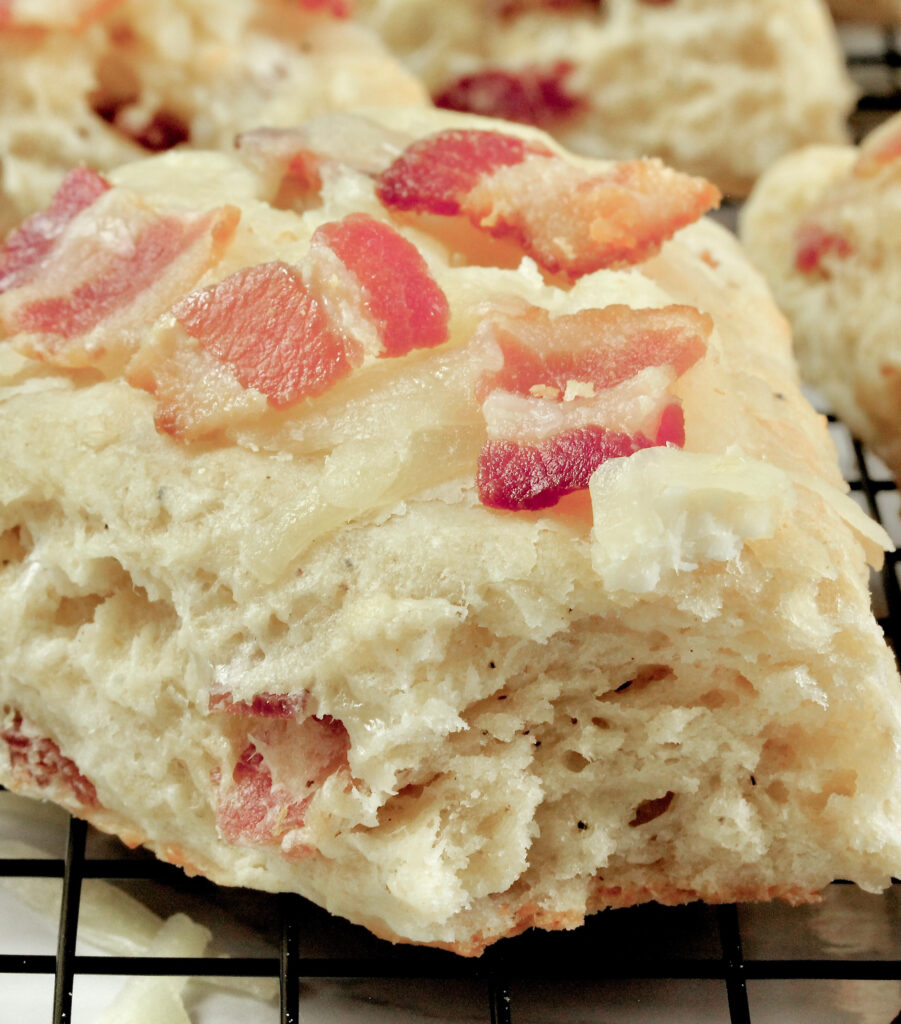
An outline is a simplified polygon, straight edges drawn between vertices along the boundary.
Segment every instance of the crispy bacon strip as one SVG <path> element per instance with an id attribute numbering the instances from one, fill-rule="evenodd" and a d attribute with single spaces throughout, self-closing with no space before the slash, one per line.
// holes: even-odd
<path id="1" fill-rule="evenodd" d="M 567 493 L 587 488 L 591 475 L 609 458 L 628 456 L 643 448 L 668 444 L 682 446 L 685 442 L 684 418 L 678 400 L 667 392 L 670 384 L 703 357 L 713 321 L 690 306 L 647 311 L 615 306 L 552 318 L 547 311 L 533 307 L 518 316 L 508 316 L 482 326 L 503 354 L 503 368 L 483 379 L 478 390 L 489 436 L 478 459 L 477 483 L 482 504 L 506 510 L 534 510 L 552 507 Z"/>
<path id="2" fill-rule="evenodd" d="M 210 227 L 206 218 L 187 224 L 173 217 L 162 217 L 147 226 L 137 237 L 131 250 L 113 255 L 103 274 L 76 287 L 71 293 L 29 303 L 19 309 L 16 325 L 22 330 L 50 335 L 62 342 L 81 336 L 94 328 L 113 313 L 133 303 L 137 297 L 151 288 L 160 275 L 178 256 L 197 242 Z"/>
<path id="3" fill-rule="evenodd" d="M 484 179 L 504 167 L 522 164 L 530 155 L 551 158 L 553 153 L 543 145 L 493 131 L 449 130 L 414 142 L 378 177 L 376 192 L 380 200 L 388 209 L 445 215 L 455 215 L 467 212 L 466 204 L 470 192 Z"/>
<path id="4" fill-rule="evenodd" d="M 324 393 L 361 365 L 377 358 L 402 357 L 416 348 L 432 348 L 448 340 L 449 304 L 417 249 L 394 229 L 367 215 L 356 214 L 316 229 L 305 264 L 296 268 L 276 262 L 245 268 L 216 284 L 188 295 L 171 310 L 179 326 L 200 345 L 197 351 L 175 342 L 142 352 L 130 366 L 128 381 L 158 397 L 157 428 L 179 438 L 197 437 L 261 415 L 252 393 L 262 395 L 271 408 L 284 409 Z"/>
<path id="5" fill-rule="evenodd" d="M 51 217 L 50 223 L 64 222 L 47 246 L 48 231 L 36 235 L 16 264 L 16 283 L 0 296 L 0 320 L 10 333 L 19 334 L 15 344 L 28 355 L 64 367 L 92 366 L 116 375 L 135 348 L 146 324 L 155 320 L 218 259 L 232 238 L 241 213 L 235 207 L 223 207 L 200 214 L 158 213 L 130 193 L 103 189 L 95 183 L 86 187 L 95 200 L 85 205 L 82 192 L 64 210 L 80 205 L 81 217 Z"/>
<path id="6" fill-rule="evenodd" d="M 364 290 L 366 311 L 375 322 L 382 348 L 381 357 L 403 356 L 416 348 L 432 348 L 448 340 L 449 306 L 446 296 L 431 276 L 425 261 L 415 246 L 389 226 L 365 214 L 351 214 L 342 221 L 325 223 L 314 234 L 313 245 L 323 244 L 332 250 Z"/>
<path id="7" fill-rule="evenodd" d="M 478 228 L 493 236 L 512 239 L 545 270 L 575 278 L 598 269 L 635 264 L 654 254 L 677 230 L 699 218 L 720 200 L 715 186 L 672 170 L 653 159 L 614 164 L 601 173 L 557 156 L 541 144 L 495 131 L 451 130 L 414 142 L 377 180 L 377 195 L 387 209 L 449 216 L 464 215 Z"/>
<path id="8" fill-rule="evenodd" d="M 563 394 L 569 381 L 590 383 L 595 390 L 612 388 L 648 367 L 671 366 L 679 376 L 703 356 L 711 327 L 709 319 L 691 307 L 671 307 L 661 310 L 649 309 L 637 311 L 627 306 L 610 306 L 583 310 L 576 314 L 553 317 L 544 309 L 532 306 L 524 315 L 499 321 L 494 328 L 494 336 L 504 355 L 504 366 L 500 372 L 482 383 L 483 391 L 496 388 L 527 396 L 535 385 L 549 387 Z"/>
<path id="9" fill-rule="evenodd" d="M 25 220 L 21 226 L 12 231 L 0 249 L 0 293 L 20 286 L 37 275 L 44 260 L 50 253 L 73 219 L 110 187 L 109 183 L 93 170 L 78 168 L 69 172 L 63 180 L 46 210 L 37 212 Z"/>
<path id="10" fill-rule="evenodd" d="M 362 350 L 332 328 L 321 303 L 309 293 L 299 274 L 287 264 L 273 261 L 241 270 L 213 286 L 191 293 L 171 310 L 176 319 L 190 335 L 199 341 L 201 349 L 230 366 L 241 385 L 262 392 L 274 408 L 283 408 L 326 391 L 362 360 Z"/>
<path id="11" fill-rule="evenodd" d="M 596 426 L 591 426 L 552 437 L 538 444 L 521 444 L 509 441 L 487 441 L 479 456 L 477 478 L 480 500 L 489 507 L 512 510 L 538 510 L 556 505 L 564 495 L 587 487 L 591 476 L 601 464 L 611 458 L 628 456 L 655 443 L 641 434 L 631 436 Z"/>

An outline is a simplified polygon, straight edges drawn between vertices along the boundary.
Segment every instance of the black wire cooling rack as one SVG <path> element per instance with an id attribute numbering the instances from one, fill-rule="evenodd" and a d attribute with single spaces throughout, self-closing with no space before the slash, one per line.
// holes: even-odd
<path id="1" fill-rule="evenodd" d="M 767 905 L 661 907 L 653 905 L 599 914 L 574 933 L 532 933 L 498 943 L 476 962 L 434 950 L 392 946 L 292 895 L 273 896 L 217 889 L 139 851 L 129 851 L 77 820 L 67 819 L 61 856 L 0 859 L 0 881 L 49 878 L 62 888 L 55 952 L 0 953 L 0 1022 L 12 1024 L 89 1024 L 79 1013 L 79 987 L 97 978 L 180 977 L 269 980 L 279 993 L 245 1021 L 290 1024 L 347 1021 L 489 1021 L 493 1024 L 542 1024 L 546 1022 L 673 1022 L 751 1024 L 818 1022 L 901 1024 L 901 882 L 884 895 L 871 896 L 838 882 L 829 888 L 822 906 L 797 908 Z M 198 957 L 100 955 L 81 951 L 78 932 L 83 890 L 96 879 L 134 892 L 164 914 L 180 908 L 206 920 L 214 934 L 213 955 Z M 851 124 L 858 138 L 901 105 L 901 58 L 897 33 L 870 31 L 846 36 L 848 63 L 863 92 Z M 850 487 L 866 510 L 901 543 L 901 501 L 890 473 L 831 416 L 830 425 Z M 895 650 L 901 652 L 901 562 L 893 553 L 873 582 L 875 612 Z M 45 1009 L 25 1020 L 9 1018 L 4 981 L 25 976 L 53 987 Z M 216 930 L 237 919 L 256 938 L 231 949 L 216 946 Z M 15 930 L 16 921 L 0 921 L 0 932 Z"/>

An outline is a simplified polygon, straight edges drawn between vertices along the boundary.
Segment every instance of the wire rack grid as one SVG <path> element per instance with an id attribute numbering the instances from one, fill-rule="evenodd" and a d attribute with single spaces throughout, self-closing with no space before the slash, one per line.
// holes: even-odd
<path id="1" fill-rule="evenodd" d="M 679 1020 L 739 1024 L 791 1021 L 901 1023 L 901 883 L 884 896 L 867 896 L 852 886 L 834 883 L 820 908 L 735 906 L 642 907 L 600 914 L 574 933 L 529 934 L 499 943 L 475 962 L 434 950 L 391 946 L 293 896 L 228 892 L 98 835 L 82 821 L 62 817 L 54 824 L 61 846 L 58 854 L 0 858 L 0 884 L 10 889 L 36 879 L 55 886 L 55 949 L 19 952 L 14 939 L 0 950 L 0 1021 L 21 1024 L 8 999 L 12 979 L 26 979 L 47 990 L 26 1024 L 81 1024 L 95 1018 L 78 997 L 91 980 L 157 977 L 216 979 L 239 990 L 262 978 L 271 986 L 249 1017 L 245 1006 L 240 1019 L 285 1024 L 321 1021 L 488 1021 L 492 1024 L 539 1024 L 546 1021 L 650 1022 Z M 104 954 L 85 950 L 79 932 L 87 888 L 98 883 L 136 894 L 163 912 L 185 908 L 208 923 L 213 934 L 213 954 L 197 957 Z M 844 36 L 849 67 L 863 90 L 851 125 L 858 138 L 901 105 L 901 56 L 897 32 L 849 32 Z M 831 415 L 830 424 L 847 480 L 861 504 L 901 544 L 901 501 L 890 473 Z M 874 608 L 895 651 L 901 651 L 901 562 L 893 553 L 873 580 Z M 0 918 L 0 932 L 13 933 L 19 922 Z M 211 1012 L 202 1019 L 216 1022 L 240 1018 Z M 217 932 L 230 930 L 230 941 L 217 943 Z M 21 799 L 0 791 L 0 801 Z"/>

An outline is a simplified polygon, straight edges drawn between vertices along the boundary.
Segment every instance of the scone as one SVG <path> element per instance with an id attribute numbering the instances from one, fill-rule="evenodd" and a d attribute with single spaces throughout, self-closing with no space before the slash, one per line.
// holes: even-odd
<path id="1" fill-rule="evenodd" d="M 345 109 L 356 104 L 426 104 L 423 87 L 387 53 L 372 32 L 351 21 L 344 0 L 236 0 L 225 7 L 216 0 L 10 0 L 0 5 L 0 233 L 48 201 L 68 168 L 82 163 L 101 171 L 175 145 L 230 149 L 235 133 L 251 127 L 293 125 L 316 114 Z"/>
<path id="2" fill-rule="evenodd" d="M 141 161 L 109 175 L 73 170 L 49 207 L 8 237 L 0 262 L 0 453 L 1 779 L 222 884 L 296 891 L 387 938 L 472 953 L 528 927 L 571 928 L 593 910 L 648 901 L 811 899 L 836 876 L 879 891 L 901 867 L 901 691 L 895 666 L 869 608 L 866 563 L 879 564 L 885 537 L 845 492 L 824 422 L 799 395 L 786 325 L 729 233 L 700 216 L 718 200 L 714 187 L 653 162 L 597 163 L 569 157 L 538 132 L 493 121 L 413 110 L 321 119 L 294 130 L 249 132 L 232 154 L 178 151 Z"/>
<path id="3" fill-rule="evenodd" d="M 871 134 L 860 147 L 811 147 L 782 159 L 763 177 L 743 212 L 740 229 L 750 255 L 767 276 L 778 302 L 792 322 L 799 363 L 807 380 L 821 390 L 853 431 L 881 455 L 901 477 L 901 340 L 897 331 L 901 322 L 901 115 L 897 115 Z"/>
<path id="4" fill-rule="evenodd" d="M 704 175 L 729 192 L 744 195 L 755 178 L 778 156 L 805 143 L 845 141 L 845 121 L 855 97 L 829 16 L 821 0 L 620 0 L 466 0 L 451 4 L 424 0 L 357 0 L 358 13 L 425 82 L 438 105 L 538 125 L 574 151 L 593 157 L 619 158 L 654 155 L 688 172 Z"/>

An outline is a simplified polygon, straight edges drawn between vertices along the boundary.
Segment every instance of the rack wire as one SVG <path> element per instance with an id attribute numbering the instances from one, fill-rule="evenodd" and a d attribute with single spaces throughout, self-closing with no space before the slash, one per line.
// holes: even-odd
<path id="1" fill-rule="evenodd" d="M 855 999 L 888 1024 L 901 1024 L 901 883 L 882 896 L 869 896 L 840 882 L 832 885 L 821 908 L 692 905 L 673 909 L 652 905 L 600 914 L 574 933 L 528 934 L 500 942 L 476 962 L 434 950 L 392 946 L 292 895 L 234 893 L 194 879 L 140 851 L 129 851 L 75 819 L 68 819 L 62 856 L 0 859 L 0 883 L 20 879 L 58 879 L 61 895 L 55 952 L 0 953 L 0 997 L 10 976 L 53 979 L 52 1005 L 36 1024 L 80 1024 L 76 997 L 85 978 L 147 976 L 270 980 L 279 992 L 269 1009 L 252 1018 L 287 1024 L 335 1019 L 329 986 L 338 986 L 347 999 L 344 1020 L 467 1020 L 504 1024 L 575 1020 L 646 1022 L 679 1019 L 680 1007 L 686 1020 L 754 1024 L 785 1020 L 786 996 L 794 1000 L 793 1021 L 852 1021 Z M 94 880 L 106 880 L 166 909 L 204 909 L 214 931 L 225 921 L 240 920 L 259 940 L 202 957 L 96 955 L 80 949 L 79 928 L 83 889 Z M 863 89 L 851 126 L 859 138 L 890 113 L 901 109 L 901 56 L 898 33 L 888 30 L 845 36 L 849 68 Z M 885 468 L 831 415 L 830 425 L 849 484 L 863 506 L 901 543 L 898 488 Z M 901 653 L 901 561 L 892 553 L 873 581 L 874 607 L 891 645 Z"/>

